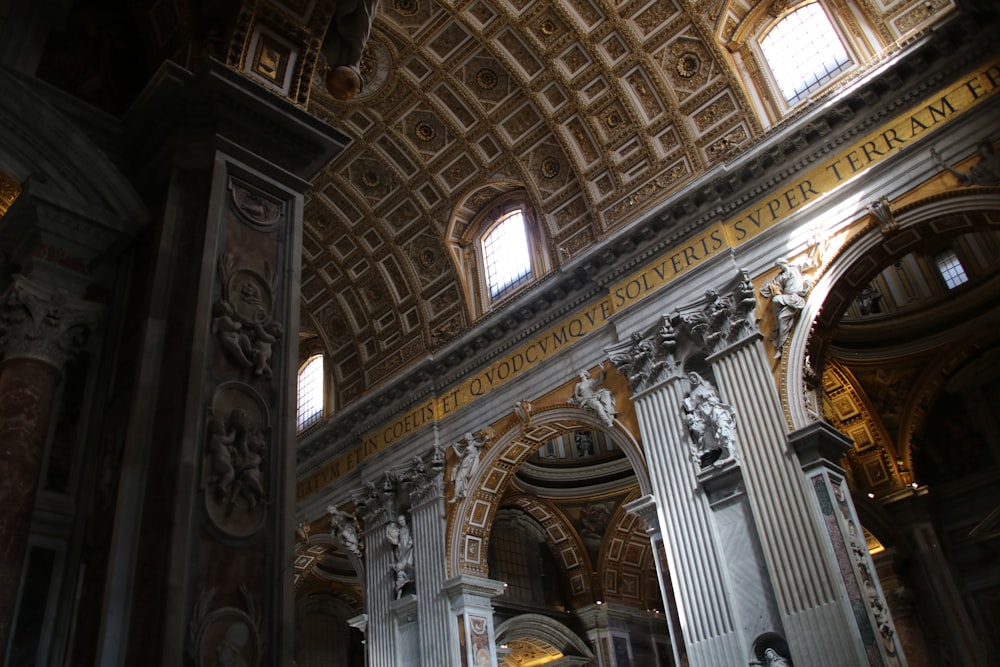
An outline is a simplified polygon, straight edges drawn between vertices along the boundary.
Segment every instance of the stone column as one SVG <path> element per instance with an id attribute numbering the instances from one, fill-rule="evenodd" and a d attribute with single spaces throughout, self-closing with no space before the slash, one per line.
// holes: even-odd
<path id="1" fill-rule="evenodd" d="M 443 591 L 446 571 L 446 518 L 444 494 L 444 452 L 436 448 L 427 464 L 418 456 L 413 467 L 415 472 L 409 481 L 415 550 L 415 573 L 419 624 L 421 665 L 452 665 L 458 662 L 457 639 L 448 599 Z"/>
<path id="2" fill-rule="evenodd" d="M 453 662 L 441 663 L 445 665 L 454 664 L 471 667 L 475 665 L 497 665 L 497 659 L 493 618 L 492 599 L 504 591 L 504 582 L 467 575 L 462 575 L 444 582 L 443 589 L 449 597 L 453 621 L 456 625 L 460 655 L 460 660 L 457 664 Z"/>
<path id="3" fill-rule="evenodd" d="M 0 514 L 0 657 L 6 653 L 25 555 L 36 493 L 41 473 L 41 460 L 52 420 L 54 405 L 63 365 L 75 353 L 97 322 L 101 309 L 98 305 L 70 298 L 65 292 L 49 290 L 21 276 L 15 276 L 0 305 L 0 350 L 3 356 L 0 365 L 0 507 L 4 508 Z"/>
<path id="4" fill-rule="evenodd" d="M 697 488 L 696 469 L 690 458 L 681 407 L 687 383 L 680 377 L 670 377 L 665 381 L 635 395 L 633 399 L 647 457 L 654 497 L 660 509 L 660 527 L 690 665 L 711 665 L 738 664 L 744 661 L 745 652 L 736 624 L 731 593 L 724 576 L 725 568 L 712 526 L 711 511 L 706 495 Z"/>
<path id="5" fill-rule="evenodd" d="M 393 570 L 394 556 L 393 546 L 389 539 L 390 523 L 398 514 L 393 490 L 386 491 L 372 483 L 367 483 L 361 495 L 355 497 L 355 505 L 364 525 L 365 546 L 365 612 L 368 620 L 366 631 L 366 654 L 368 667 L 394 667 L 397 663 L 397 653 L 394 605 L 395 599 Z"/>
<path id="6" fill-rule="evenodd" d="M 815 492 L 790 448 L 779 399 L 754 319 L 755 289 L 744 271 L 728 285 L 674 311 L 625 342 L 608 350 L 613 363 L 629 378 L 658 505 L 687 646 L 691 665 L 741 664 L 760 657 L 762 641 L 790 653 L 795 662 L 812 665 L 895 664 L 876 650 L 874 658 L 862 630 L 872 627 L 855 619 L 850 592 L 836 557 L 836 537 L 827 531 Z"/>
<path id="7" fill-rule="evenodd" d="M 918 489 L 900 491 L 884 501 L 886 509 L 901 532 L 909 538 L 910 548 L 908 559 L 909 579 L 922 601 L 933 601 L 921 610 L 924 634 L 933 651 L 927 654 L 940 660 L 944 655 L 951 656 L 956 664 L 969 665 L 985 665 L 989 663 L 988 651 L 976 637 L 973 623 L 938 533 L 936 523 L 927 505 L 931 501 L 926 486 Z"/>

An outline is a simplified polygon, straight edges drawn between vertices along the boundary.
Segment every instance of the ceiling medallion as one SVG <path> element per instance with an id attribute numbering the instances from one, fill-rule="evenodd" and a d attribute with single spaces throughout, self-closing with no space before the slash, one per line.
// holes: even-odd
<path id="1" fill-rule="evenodd" d="M 394 9 L 401 14 L 409 16 L 415 15 L 418 10 L 418 4 L 417 0 L 394 0 Z"/>
<path id="2" fill-rule="evenodd" d="M 485 90 L 491 90 L 498 84 L 498 78 L 496 74 L 492 69 L 486 68 L 481 68 L 476 74 L 475 79 L 478 86 Z"/>
<path id="3" fill-rule="evenodd" d="M 546 18 L 541 24 L 539 29 L 542 34 L 547 37 L 552 35 L 557 31 L 557 27 L 556 23 L 550 18 Z"/>
<path id="4" fill-rule="evenodd" d="M 430 141 L 435 138 L 437 132 L 431 123 L 424 121 L 419 121 L 414 128 L 414 133 L 417 139 L 424 142 Z"/>
<path id="5" fill-rule="evenodd" d="M 679 57 L 676 68 L 679 75 L 684 78 L 689 78 L 697 74 L 701 64 L 697 55 L 691 52 L 686 52 Z"/>
<path id="6" fill-rule="evenodd" d="M 548 179 L 556 178 L 560 171 L 560 165 L 559 160 L 553 157 L 547 157 L 542 161 L 540 169 L 542 176 Z"/>
<path id="7" fill-rule="evenodd" d="M 606 123 L 609 128 L 613 129 L 621 125 L 623 121 L 622 117 L 618 111 L 611 111 L 606 118 Z"/>
<path id="8" fill-rule="evenodd" d="M 418 261 L 421 266 L 426 269 L 434 268 L 437 263 L 437 255 L 431 247 L 423 247 L 418 254 Z"/>
<path id="9" fill-rule="evenodd" d="M 369 188 L 373 188 L 379 185 L 381 179 L 377 172 L 369 170 L 362 173 L 361 178 L 362 184 Z"/>

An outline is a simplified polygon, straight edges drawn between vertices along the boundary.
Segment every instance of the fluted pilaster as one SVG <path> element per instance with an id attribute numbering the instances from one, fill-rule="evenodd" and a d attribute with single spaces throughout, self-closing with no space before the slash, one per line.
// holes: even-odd
<path id="1" fill-rule="evenodd" d="M 415 566 L 417 583 L 417 606 L 420 625 L 421 665 L 453 665 L 458 657 L 454 650 L 457 644 L 448 600 L 442 592 L 445 580 L 446 542 L 445 504 L 443 492 L 443 469 L 435 472 L 411 497 L 414 503 L 411 509 L 415 546 Z"/>
<path id="2" fill-rule="evenodd" d="M 364 522 L 365 547 L 366 613 L 368 620 L 366 636 L 367 667 L 396 667 L 396 648 L 393 607 L 394 595 L 392 568 L 394 557 L 392 545 L 387 537 L 390 520 L 395 516 L 393 502 L 371 486 L 364 496 L 354 501 Z"/>
<path id="3" fill-rule="evenodd" d="M 696 470 L 690 456 L 687 430 L 682 418 L 683 383 L 676 377 L 634 398 L 641 434 L 648 458 L 652 485 L 660 513 L 661 528 L 690 665 L 738 664 L 743 661 L 744 652 L 734 620 L 733 611 L 711 525 L 711 511 L 704 493 L 699 490 L 695 481 Z"/>
<path id="4" fill-rule="evenodd" d="M 758 333 L 711 359 L 722 397 L 737 411 L 739 425 L 739 444 L 748 499 L 754 516 L 789 646 L 796 661 L 811 665 L 865 664 L 857 640 L 857 627 L 850 624 L 849 607 L 841 594 L 828 539 L 824 534 L 815 508 L 796 460 L 787 443 L 781 406 Z"/>
<path id="5" fill-rule="evenodd" d="M 680 628 L 666 553 L 655 499 L 651 494 L 640 498 L 626 505 L 626 510 L 644 520 L 653 551 L 653 557 L 664 605 L 663 616 L 670 635 L 673 664 L 678 665 L 682 664 L 681 655 L 685 654 L 683 634 Z"/>

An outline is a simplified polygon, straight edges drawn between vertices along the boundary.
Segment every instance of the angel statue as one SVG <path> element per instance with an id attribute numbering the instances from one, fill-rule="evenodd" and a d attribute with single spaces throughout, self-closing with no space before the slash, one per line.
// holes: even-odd
<path id="1" fill-rule="evenodd" d="M 489 434 L 485 433 L 478 437 L 474 436 L 471 432 L 467 432 L 462 439 L 451 446 L 460 460 L 451 473 L 451 479 L 454 485 L 454 491 L 449 503 L 453 503 L 467 495 L 469 490 L 471 480 L 478 466 L 481 451 L 489 439 Z"/>
<path id="2" fill-rule="evenodd" d="M 605 426 L 611 426 L 617 414 L 615 410 L 615 397 L 609 388 L 599 386 L 605 381 L 605 369 L 603 363 L 599 368 L 599 375 L 595 380 L 587 370 L 581 370 L 578 374 L 579 380 L 574 389 L 570 402 L 595 414 Z"/>
<path id="3" fill-rule="evenodd" d="M 780 270 L 779 275 L 773 280 L 760 289 L 761 297 L 770 298 L 776 321 L 776 327 L 772 335 L 772 341 L 776 349 L 775 358 L 781 358 L 783 347 L 801 311 L 805 305 L 805 297 L 810 286 L 809 280 L 803 276 L 800 267 L 792 263 L 787 259 L 783 258 L 776 261 L 776 265 Z"/>
<path id="4" fill-rule="evenodd" d="M 393 562 L 389 565 L 394 572 L 394 586 L 397 599 L 401 597 L 405 586 L 413 581 L 414 553 L 414 547 L 410 529 L 404 515 L 399 515 L 388 524 L 386 536 L 388 541 L 393 546 Z"/>

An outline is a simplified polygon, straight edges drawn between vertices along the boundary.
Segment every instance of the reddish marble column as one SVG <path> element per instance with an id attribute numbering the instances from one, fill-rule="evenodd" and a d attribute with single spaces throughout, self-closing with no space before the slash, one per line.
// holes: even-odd
<path id="1" fill-rule="evenodd" d="M 65 292 L 47 289 L 21 276 L 16 276 L 0 302 L 0 483 L 0 656 L 5 655 L 10 637 L 37 489 L 41 475 L 41 463 L 51 422 L 54 417 L 55 400 L 64 362 L 75 353 L 87 332 L 93 327 L 101 307 L 72 299 Z"/>
<path id="2" fill-rule="evenodd" d="M 61 371 L 48 362 L 28 357 L 5 359 L 0 365 L 0 509 L 0 590 L 0 656 L 5 652 L 9 640 L 36 492 L 40 475 L 40 466 Z"/>

